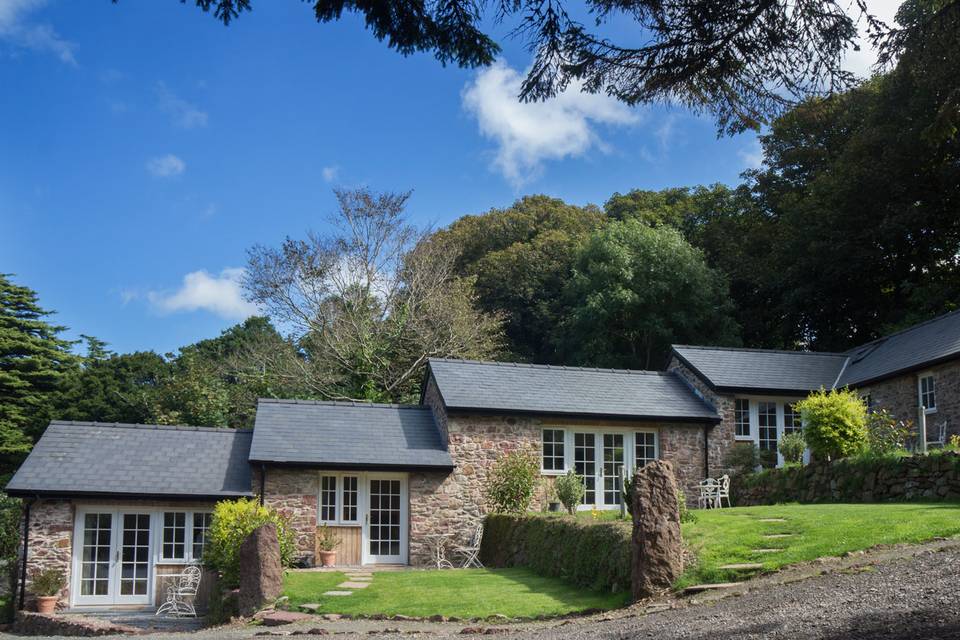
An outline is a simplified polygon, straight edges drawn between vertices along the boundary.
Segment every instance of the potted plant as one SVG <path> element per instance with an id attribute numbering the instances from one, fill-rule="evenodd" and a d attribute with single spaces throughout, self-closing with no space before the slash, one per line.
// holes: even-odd
<path id="1" fill-rule="evenodd" d="M 322 567 L 332 567 L 336 566 L 336 547 L 340 545 L 340 540 L 336 533 L 330 530 L 328 526 L 325 524 L 317 529 L 317 545 L 319 552 Z"/>
<path id="2" fill-rule="evenodd" d="M 59 593 L 66 583 L 64 573 L 58 569 L 49 568 L 43 570 L 33 571 L 31 578 L 31 591 L 37 598 L 37 612 L 44 614 L 52 614 L 59 599 Z"/>

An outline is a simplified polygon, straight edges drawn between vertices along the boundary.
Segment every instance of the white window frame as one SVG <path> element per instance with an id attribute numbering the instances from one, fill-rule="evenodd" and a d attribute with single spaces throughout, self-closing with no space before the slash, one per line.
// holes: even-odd
<path id="1" fill-rule="evenodd" d="M 636 433 L 653 433 L 655 437 L 655 446 L 656 460 L 661 458 L 660 427 L 637 427 L 628 425 L 604 427 L 593 425 L 567 425 L 561 426 L 546 424 L 541 430 L 558 430 L 563 432 L 564 454 L 563 458 L 564 466 L 563 470 L 546 470 L 542 468 L 543 463 L 542 448 L 543 437 L 541 431 L 541 474 L 545 476 L 557 476 L 562 475 L 575 468 L 575 434 L 594 434 L 595 499 L 597 504 L 581 504 L 578 509 L 589 510 L 596 506 L 599 510 L 612 509 L 619 509 L 619 505 L 610 505 L 602 504 L 603 486 L 602 478 L 603 460 L 603 434 L 619 434 L 623 436 L 624 456 L 623 467 L 629 477 L 636 468 Z"/>
<path id="2" fill-rule="evenodd" d="M 756 403 L 749 398 L 734 398 L 734 428 L 735 440 L 740 441 L 753 441 L 756 430 L 753 426 L 751 416 L 753 408 Z M 737 425 L 738 411 L 736 407 L 738 402 L 747 402 L 747 423 L 746 421 L 747 430 L 747 434 L 737 434 Z"/>
<path id="3" fill-rule="evenodd" d="M 571 459 L 569 455 L 570 447 L 570 434 L 569 430 L 563 427 L 558 427 L 546 425 L 540 429 L 540 469 L 542 475 L 563 475 L 567 473 L 567 470 L 572 468 Z M 544 465 L 545 459 L 543 448 L 545 441 L 544 439 L 546 431 L 559 431 L 561 434 L 561 444 L 563 448 L 563 455 L 561 456 L 562 468 L 558 469 L 546 469 Z M 556 458 L 556 456 L 551 457 Z"/>
<path id="4" fill-rule="evenodd" d="M 195 515 L 212 514 L 212 511 L 204 510 L 197 510 L 166 508 L 159 511 L 158 536 L 156 559 L 157 564 L 171 565 L 190 564 L 201 562 L 201 558 L 194 557 L 193 549 L 193 538 L 195 523 Z M 176 557 L 168 557 L 164 555 L 165 537 L 166 529 L 165 522 L 167 513 L 185 513 L 184 526 L 184 556 L 180 558 Z"/>
<path id="5" fill-rule="evenodd" d="M 932 414 L 937 412 L 936 385 L 936 379 L 932 372 L 923 372 L 918 375 L 918 404 L 924 406 L 925 410 L 925 414 Z M 924 401 L 924 395 L 930 395 L 933 399 L 933 407 L 928 407 Z M 929 380 L 931 387 L 925 394 L 923 387 L 923 381 Z"/>
<path id="6" fill-rule="evenodd" d="M 770 402 L 776 404 L 776 422 L 777 444 L 785 432 L 785 425 L 784 406 L 798 403 L 803 398 L 783 396 L 757 396 L 738 396 L 739 399 L 749 400 L 750 412 L 750 422 L 751 436 L 747 438 L 736 437 L 736 441 L 751 442 L 759 447 L 759 406 L 761 402 Z M 783 466 L 784 462 L 778 446 L 777 457 L 777 467 Z M 809 453 L 805 452 L 804 457 L 805 461 L 809 460 Z M 802 418 L 801 419 L 801 430 L 803 429 Z"/>
<path id="7" fill-rule="evenodd" d="M 364 510 L 364 491 L 363 487 L 364 481 L 364 474 L 357 472 L 345 472 L 341 473 L 327 472 L 320 472 L 318 476 L 317 509 L 317 521 L 318 525 L 350 527 L 359 527 L 363 524 L 362 517 Z M 343 503 L 344 477 L 356 478 L 357 483 L 356 498 L 356 520 L 348 520 L 343 518 Z M 323 497 L 322 480 L 325 476 L 336 479 L 335 502 L 333 508 L 335 519 L 322 519 L 322 501 Z"/>

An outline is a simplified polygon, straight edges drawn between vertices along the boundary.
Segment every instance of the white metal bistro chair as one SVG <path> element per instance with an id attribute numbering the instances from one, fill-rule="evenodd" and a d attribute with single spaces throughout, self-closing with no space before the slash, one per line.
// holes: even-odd
<path id="1" fill-rule="evenodd" d="M 715 507 L 719 508 L 723 508 L 723 500 L 726 499 L 728 509 L 731 505 L 730 500 L 730 486 L 731 480 L 728 474 L 724 474 L 719 480 L 716 495 Z"/>
<path id="2" fill-rule="evenodd" d="M 947 422 L 945 421 L 933 426 L 936 431 L 937 439 L 932 439 L 927 442 L 928 447 L 931 446 L 938 446 L 942 448 L 946 446 L 946 438 Z"/>
<path id="3" fill-rule="evenodd" d="M 698 502 L 698 508 L 712 508 L 718 498 L 718 494 L 720 487 L 720 483 L 716 480 L 712 478 L 707 478 L 698 484 L 699 491 Z"/>
<path id="4" fill-rule="evenodd" d="M 185 616 L 196 617 L 195 601 L 202 576 L 202 569 L 198 566 L 192 565 L 187 567 L 177 577 L 176 583 L 168 586 L 166 600 L 157 610 L 155 615 L 166 614 L 181 617 Z"/>
<path id="5" fill-rule="evenodd" d="M 483 525 L 482 523 L 477 527 L 468 546 L 456 546 L 453 551 L 464 558 L 460 568 L 468 568 L 472 566 L 478 568 L 483 568 L 482 564 L 479 560 L 479 556 L 483 533 Z"/>

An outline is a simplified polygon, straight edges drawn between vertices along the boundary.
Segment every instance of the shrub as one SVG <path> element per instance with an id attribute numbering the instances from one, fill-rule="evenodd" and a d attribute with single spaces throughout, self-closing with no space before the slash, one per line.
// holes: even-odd
<path id="1" fill-rule="evenodd" d="M 960 434 L 954 434 L 949 437 L 949 442 L 945 448 L 954 451 L 960 451 Z"/>
<path id="2" fill-rule="evenodd" d="M 341 541 L 338 535 L 327 526 L 327 524 L 324 524 L 317 529 L 316 540 L 317 548 L 322 551 L 333 551 L 339 546 Z"/>
<path id="3" fill-rule="evenodd" d="M 36 570 L 31 573 L 31 584 L 30 591 L 36 596 L 44 597 L 47 596 L 56 596 L 66 584 L 66 579 L 63 571 L 52 568 L 41 570 Z"/>
<path id="4" fill-rule="evenodd" d="M 862 398 L 856 393 L 847 389 L 826 391 L 822 389 L 797 403 L 797 409 L 801 412 L 806 440 L 811 451 L 817 458 L 834 459 L 845 457 L 863 452 L 867 448 L 868 438 L 866 426 L 866 407 Z"/>
<path id="5" fill-rule="evenodd" d="M 241 499 L 218 502 L 214 509 L 207 545 L 204 551 L 204 562 L 214 569 L 220 572 L 224 585 L 228 588 L 235 588 L 239 582 L 239 550 L 242 543 L 251 532 L 262 525 L 272 521 L 276 525 L 282 566 L 288 566 L 292 564 L 296 550 L 295 534 L 285 518 L 274 510 L 262 505 L 255 499 Z"/>
<path id="6" fill-rule="evenodd" d="M 802 462 L 804 452 L 806 448 L 806 442 L 801 432 L 794 432 L 783 435 L 778 444 L 778 448 L 786 463 L 791 463 L 796 464 Z"/>
<path id="7" fill-rule="evenodd" d="M 867 429 L 869 449 L 873 453 L 881 455 L 891 453 L 905 448 L 906 443 L 911 431 L 912 423 L 908 421 L 897 421 L 885 408 L 867 415 Z"/>
<path id="8" fill-rule="evenodd" d="M 540 464 L 538 458 L 529 452 L 521 451 L 512 451 L 498 460 L 491 471 L 486 489 L 487 496 L 494 511 L 504 513 L 523 513 L 528 509 L 536 489 L 540 472 Z"/>
<path id="9" fill-rule="evenodd" d="M 681 523 L 692 523 L 697 521 L 696 514 L 691 511 L 688 507 L 685 492 L 678 488 L 677 494 L 679 517 Z"/>
<path id="10" fill-rule="evenodd" d="M 630 589 L 631 563 L 631 526 L 621 522 L 596 522 L 570 518 L 546 517 L 539 515 L 518 515 L 494 514 L 487 516 L 481 550 L 481 561 L 488 567 L 524 566 L 541 575 L 557 577 L 581 587 L 595 590 L 615 592 Z"/>
<path id="11" fill-rule="evenodd" d="M 730 467 L 736 475 L 746 475 L 755 472 L 757 467 L 760 466 L 760 451 L 756 444 L 752 443 L 736 443 L 728 451 L 725 461 L 726 466 Z"/>
<path id="12" fill-rule="evenodd" d="M 577 507 L 583 499 L 585 492 L 585 486 L 583 478 L 571 470 L 564 475 L 557 478 L 554 484 L 554 489 L 557 497 L 571 515 L 573 515 Z"/>

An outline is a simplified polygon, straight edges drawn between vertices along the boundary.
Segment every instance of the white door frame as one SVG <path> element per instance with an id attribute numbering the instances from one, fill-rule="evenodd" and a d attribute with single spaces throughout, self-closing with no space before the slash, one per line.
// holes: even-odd
<path id="1" fill-rule="evenodd" d="M 134 507 L 98 506 L 78 506 L 75 517 L 71 570 L 70 601 L 71 606 L 91 606 L 141 604 L 148 605 L 154 601 L 154 557 L 157 539 L 155 510 L 148 508 L 138 510 Z M 123 514 L 147 514 L 149 518 L 149 537 L 147 591 L 146 595 L 132 596 L 121 596 L 119 567 L 122 542 Z M 108 594 L 99 596 L 80 596 L 83 546 L 85 517 L 88 514 L 109 514 L 111 518 L 108 581 Z"/>
<path id="2" fill-rule="evenodd" d="M 386 563 L 407 565 L 408 561 L 408 522 L 409 516 L 408 473 L 391 473 L 369 472 L 362 475 L 363 491 L 364 498 L 362 502 L 364 509 L 363 513 L 361 542 L 362 546 L 361 563 L 366 564 Z M 370 486 L 370 480 L 400 480 L 400 525 L 399 556 L 377 556 L 370 554 Z"/>

